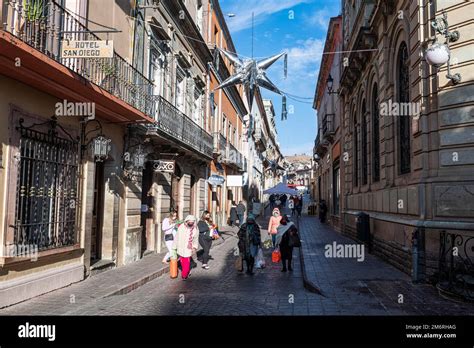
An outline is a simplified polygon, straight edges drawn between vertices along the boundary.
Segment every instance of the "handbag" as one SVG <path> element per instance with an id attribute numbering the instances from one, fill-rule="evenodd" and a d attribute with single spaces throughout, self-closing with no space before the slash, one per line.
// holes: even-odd
<path id="1" fill-rule="evenodd" d="M 239 272 L 243 272 L 243 261 L 241 256 L 238 256 L 235 262 L 235 269 Z"/>
<path id="2" fill-rule="evenodd" d="M 301 247 L 301 241 L 299 235 L 297 231 L 290 231 L 289 235 L 289 239 L 288 243 L 289 247 L 297 247 L 297 248 Z"/>
<path id="3" fill-rule="evenodd" d="M 275 263 L 279 263 L 281 260 L 281 254 L 279 249 L 275 249 L 272 253 L 272 262 Z"/>
<path id="4" fill-rule="evenodd" d="M 173 241 L 174 239 L 173 233 L 168 233 L 170 234 L 165 234 L 165 241 Z"/>

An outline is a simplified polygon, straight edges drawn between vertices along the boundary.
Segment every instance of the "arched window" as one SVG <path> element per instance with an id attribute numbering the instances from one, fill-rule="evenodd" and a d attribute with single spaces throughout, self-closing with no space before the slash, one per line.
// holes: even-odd
<path id="1" fill-rule="evenodd" d="M 354 115 L 353 120 L 353 143 L 354 157 L 353 155 L 354 160 L 353 167 L 354 183 L 354 187 L 358 186 L 358 165 L 359 161 L 358 152 L 358 130 L 357 119 L 356 115 Z"/>
<path id="2" fill-rule="evenodd" d="M 361 144 L 362 176 L 362 185 L 366 185 L 368 182 L 368 150 L 367 152 L 368 146 L 367 126 L 366 113 L 366 103 L 364 99 L 362 103 L 361 124 Z"/>
<path id="3" fill-rule="evenodd" d="M 399 109 L 401 112 L 398 118 L 399 120 L 398 134 L 399 154 L 399 173 L 403 174 L 411 172 L 410 157 L 410 132 L 411 134 L 410 125 L 410 115 L 404 113 L 403 111 L 410 108 L 405 108 L 403 103 L 410 103 L 409 90 L 409 62 L 408 49 L 406 43 L 402 41 L 398 53 L 397 79 L 398 77 L 398 95 Z"/>
<path id="4" fill-rule="evenodd" d="M 372 151 L 372 172 L 373 182 L 378 182 L 380 179 L 380 149 L 379 120 L 379 104 L 377 84 L 375 84 L 373 88 L 372 97 Z"/>

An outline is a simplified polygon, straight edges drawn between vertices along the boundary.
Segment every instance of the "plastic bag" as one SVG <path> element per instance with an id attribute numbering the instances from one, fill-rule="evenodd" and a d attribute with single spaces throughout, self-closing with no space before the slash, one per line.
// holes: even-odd
<path id="1" fill-rule="evenodd" d="M 279 249 L 275 249 L 272 253 L 272 261 L 273 263 L 277 263 L 281 261 L 281 254 Z"/>
<path id="2" fill-rule="evenodd" d="M 262 269 L 266 267 L 265 259 L 264 258 L 263 251 L 260 247 L 259 249 L 255 260 L 255 267 L 259 269 Z"/>
<path id="3" fill-rule="evenodd" d="M 238 256 L 236 260 L 234 265 L 236 270 L 239 272 L 242 272 L 243 270 L 243 260 L 241 256 Z"/>

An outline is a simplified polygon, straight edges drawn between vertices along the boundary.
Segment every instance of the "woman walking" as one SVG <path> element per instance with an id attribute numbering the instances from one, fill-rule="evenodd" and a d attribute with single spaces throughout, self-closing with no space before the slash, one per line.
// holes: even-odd
<path id="1" fill-rule="evenodd" d="M 278 233 L 276 237 L 276 247 L 279 247 L 281 255 L 282 266 L 282 272 L 293 271 L 292 265 L 292 261 L 293 247 L 291 242 L 291 238 L 297 233 L 297 228 L 285 215 L 281 217 L 280 225 L 278 228 Z"/>
<path id="2" fill-rule="evenodd" d="M 209 211 L 205 210 L 202 214 L 200 220 L 198 224 L 199 236 L 199 243 L 203 249 L 202 260 L 202 268 L 208 270 L 209 268 L 208 264 L 209 258 L 209 253 L 212 243 L 213 239 L 211 235 L 211 231 L 213 227 L 212 221 L 211 219 L 211 215 Z"/>
<path id="3" fill-rule="evenodd" d="M 278 208 L 274 208 L 272 212 L 272 216 L 270 218 L 268 228 L 268 232 L 272 237 L 272 243 L 275 248 L 275 243 L 276 239 L 275 238 L 277 233 L 277 229 L 280 224 L 281 216 L 280 211 Z"/>
<path id="4" fill-rule="evenodd" d="M 230 219 L 229 217 L 230 226 L 234 226 L 234 224 L 236 224 L 238 219 L 237 208 L 237 206 L 235 202 L 233 200 L 232 203 L 230 210 Z M 241 224 L 240 220 L 239 222 L 239 226 Z"/>
<path id="5" fill-rule="evenodd" d="M 255 261 L 255 257 L 257 256 L 259 248 L 261 244 L 261 237 L 260 230 L 258 225 L 255 221 L 255 218 L 253 214 L 249 214 L 246 223 L 242 224 L 239 230 L 238 235 L 239 240 L 238 244 L 239 252 L 242 257 L 246 262 L 247 269 L 246 273 L 252 275 L 254 274 L 253 270 Z"/>
<path id="6" fill-rule="evenodd" d="M 179 226 L 174 240 L 172 250 L 179 256 L 179 260 L 181 264 L 181 275 L 183 280 L 187 280 L 190 275 L 191 263 L 191 259 L 192 255 L 196 252 L 199 245 L 198 241 L 199 233 L 196 224 L 196 218 L 189 214 L 186 218 L 184 223 Z"/>
<path id="7" fill-rule="evenodd" d="M 162 261 L 162 262 L 166 264 L 170 262 L 169 261 L 171 255 L 173 243 L 176 235 L 177 224 L 178 216 L 176 211 L 171 211 L 168 217 L 163 220 L 162 225 L 162 231 L 164 234 L 164 238 L 166 246 L 168 250 Z"/>

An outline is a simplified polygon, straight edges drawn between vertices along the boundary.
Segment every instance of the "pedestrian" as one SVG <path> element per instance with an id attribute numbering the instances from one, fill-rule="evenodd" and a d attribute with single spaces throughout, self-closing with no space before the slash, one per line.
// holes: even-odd
<path id="1" fill-rule="evenodd" d="M 243 224 L 244 222 L 244 216 L 246 209 L 246 208 L 243 202 L 241 201 L 240 201 L 236 208 L 239 222 L 239 226 Z"/>
<path id="2" fill-rule="evenodd" d="M 270 209 L 272 210 L 275 206 L 275 201 L 276 199 L 275 194 L 271 194 L 269 198 L 270 204 Z"/>
<path id="3" fill-rule="evenodd" d="M 283 215 L 280 222 L 280 226 L 277 228 L 278 232 L 276 236 L 276 247 L 280 250 L 282 265 L 283 266 L 281 272 L 293 271 L 292 262 L 293 246 L 290 246 L 290 242 L 291 234 L 297 234 L 297 229 L 293 222 L 289 221 L 286 215 Z"/>
<path id="4" fill-rule="evenodd" d="M 323 198 L 319 204 L 319 218 L 321 223 L 325 223 L 326 222 L 327 210 L 328 210 L 327 205 L 325 200 Z"/>
<path id="5" fill-rule="evenodd" d="M 178 215 L 174 210 L 170 212 L 169 216 L 164 219 L 162 223 L 162 231 L 164 235 L 165 244 L 168 250 L 162 261 L 163 263 L 168 264 L 172 251 L 173 242 L 176 235 Z"/>
<path id="6" fill-rule="evenodd" d="M 261 238 L 260 229 L 258 225 L 255 221 L 255 217 L 253 214 L 249 214 L 246 223 L 242 224 L 239 230 L 238 235 L 239 240 L 238 244 L 239 252 L 241 256 L 246 263 L 247 269 L 246 273 L 252 275 L 254 274 L 253 270 L 255 262 L 255 259 L 258 253 L 259 248 L 261 245 Z"/>
<path id="7" fill-rule="evenodd" d="M 230 226 L 234 226 L 234 224 L 236 224 L 238 219 L 237 208 L 236 203 L 233 201 L 232 200 L 230 211 L 230 219 L 229 217 Z"/>
<path id="8" fill-rule="evenodd" d="M 199 243 L 203 249 L 202 260 L 202 268 L 208 270 L 209 268 L 208 264 L 209 258 L 209 253 L 212 243 L 213 239 L 211 235 L 211 232 L 213 228 L 213 224 L 211 219 L 211 215 L 209 211 L 205 210 L 202 214 L 199 223 L 198 221 L 199 239 Z"/>
<path id="9" fill-rule="evenodd" d="M 185 219 L 184 223 L 179 226 L 174 239 L 172 248 L 174 253 L 179 256 L 179 260 L 181 265 L 181 272 L 182 280 L 187 280 L 191 273 L 191 259 L 192 255 L 196 252 L 199 245 L 198 240 L 199 236 L 199 232 L 196 225 L 196 218 L 192 215 L 188 215 Z"/>
<path id="10" fill-rule="evenodd" d="M 288 202 L 288 208 L 291 209 L 292 215 L 293 217 L 295 213 L 295 211 L 294 197 L 290 195 L 290 198 Z"/>
<path id="11" fill-rule="evenodd" d="M 280 211 L 278 208 L 274 208 L 272 212 L 272 215 L 269 220 L 268 231 L 268 232 L 272 237 L 272 243 L 275 248 L 277 229 L 280 224 L 281 216 Z"/>
<path id="12" fill-rule="evenodd" d="M 284 195 L 281 195 L 280 199 L 282 208 L 285 208 L 286 203 L 287 199 L 287 195 L 286 194 L 282 194 Z"/>
<path id="13" fill-rule="evenodd" d="M 300 217 L 301 217 L 301 215 L 303 207 L 303 199 L 304 198 L 300 197 L 299 196 L 298 203 L 296 206 L 297 216 Z"/>

